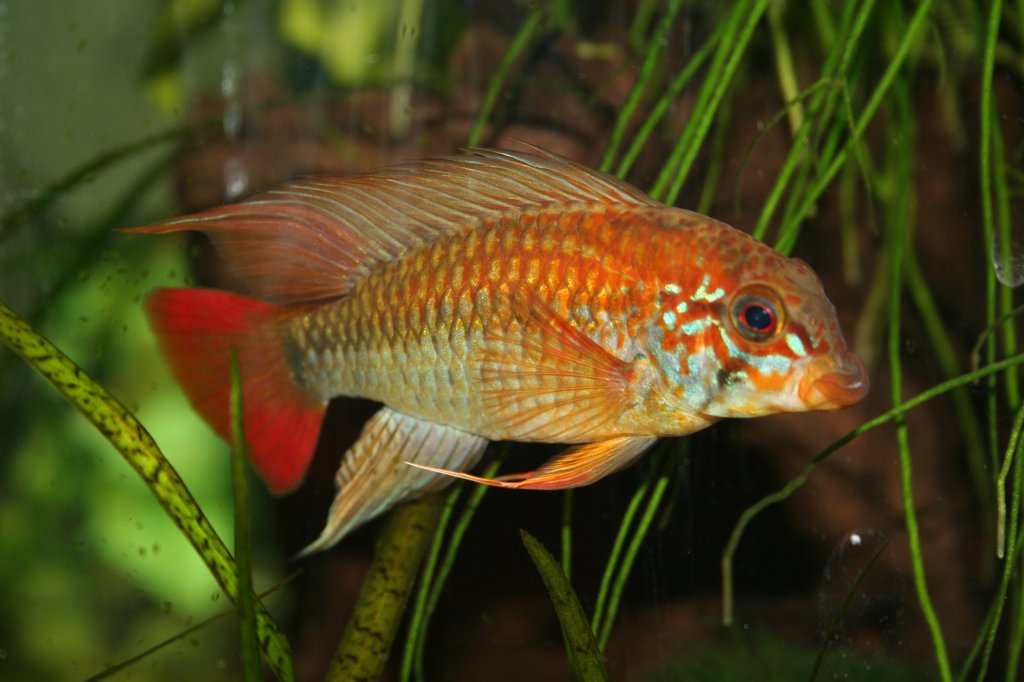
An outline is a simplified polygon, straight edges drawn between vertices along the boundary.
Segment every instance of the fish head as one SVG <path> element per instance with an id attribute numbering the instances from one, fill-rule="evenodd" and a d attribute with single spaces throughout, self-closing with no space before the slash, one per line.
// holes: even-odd
<path id="1" fill-rule="evenodd" d="M 743 233 L 721 225 L 727 233 L 715 241 L 713 249 L 704 249 L 699 276 L 690 278 L 688 285 L 670 284 L 655 320 L 659 352 L 655 352 L 655 363 L 661 365 L 672 402 L 677 410 L 712 418 L 754 417 L 783 412 L 830 411 L 853 405 L 864 397 L 868 389 L 868 376 L 862 361 L 848 349 L 835 312 L 816 273 L 802 260 L 785 257 Z"/>

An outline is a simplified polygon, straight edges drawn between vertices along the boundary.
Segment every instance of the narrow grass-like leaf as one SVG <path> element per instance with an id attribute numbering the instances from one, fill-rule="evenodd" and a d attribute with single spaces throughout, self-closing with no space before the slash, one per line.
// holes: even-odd
<path id="1" fill-rule="evenodd" d="M 775 248 L 783 253 L 789 253 L 796 241 L 802 222 L 821 195 L 841 168 L 855 143 L 859 140 L 881 105 L 888 91 L 897 78 L 911 47 L 922 32 L 933 0 L 923 0 L 919 5 L 877 85 L 857 119 L 846 140 L 804 195 L 790 218 L 781 226 L 778 239 L 775 244 Z"/>
<path id="2" fill-rule="evenodd" d="M 669 473 L 670 469 L 668 453 L 662 453 L 661 457 L 662 465 L 655 480 L 653 489 L 645 507 L 644 512 L 635 531 L 632 535 L 624 557 L 620 565 L 610 592 L 607 610 L 598 633 L 598 641 L 601 651 L 605 648 L 609 639 L 627 579 L 631 573 L 639 548 L 645 539 L 653 519 L 659 508 L 670 479 Z"/>
<path id="3" fill-rule="evenodd" d="M 217 621 L 232 616 L 237 616 L 237 609 L 233 607 L 222 611 L 191 626 L 127 659 L 107 667 L 102 671 L 89 677 L 83 682 L 98 682 L 106 679 L 142 661 L 159 651 L 196 633 Z M 265 597 L 281 589 L 291 583 L 302 571 L 296 571 L 276 585 L 258 595 L 261 600 Z"/>
<path id="4" fill-rule="evenodd" d="M 1024 364 L 1024 354 L 1018 354 L 941 383 L 896 406 L 884 413 L 856 427 L 812 457 L 802 471 L 778 491 L 765 496 L 743 511 L 732 532 L 722 556 L 721 565 L 723 580 L 723 624 L 727 626 L 733 623 L 733 605 L 732 562 L 736 551 L 746 529 L 752 520 L 768 507 L 786 500 L 804 484 L 818 464 L 851 441 L 867 432 L 890 422 L 926 402 L 953 390 L 1010 368 Z"/>
<path id="5" fill-rule="evenodd" d="M 997 495 L 1000 518 L 998 538 L 1000 558 L 1004 558 L 1002 545 L 1005 525 L 1005 481 L 1012 466 L 1016 464 L 1009 527 L 1009 538 L 1000 583 L 996 597 L 993 601 L 994 612 L 987 621 L 987 627 L 981 630 L 981 634 L 985 635 L 983 652 L 977 679 L 980 682 L 987 679 L 988 668 L 999 627 L 1010 583 L 1017 563 L 1020 546 L 1017 538 L 1024 467 L 1020 465 L 1020 451 L 1024 442 L 1021 437 L 1024 426 L 1024 405 L 1017 412 L 1001 470 L 998 478 Z M 964 672 L 969 668 L 965 663 Z"/>
<path id="6" fill-rule="evenodd" d="M 407 602 L 443 508 L 443 494 L 433 493 L 397 507 L 391 512 L 378 540 L 373 559 L 341 641 L 334 655 L 326 680 L 330 682 L 357 680 L 373 681 L 380 678 Z"/>
<path id="7" fill-rule="evenodd" d="M 449 576 L 462 541 L 481 501 L 490 488 L 483 485 L 472 486 L 472 491 L 449 539 L 442 558 L 441 550 L 444 545 L 445 532 L 450 519 L 454 503 L 464 485 L 458 484 L 459 488 L 450 493 L 432 539 L 431 549 L 424 570 L 412 615 L 401 668 L 401 679 L 405 682 L 410 679 L 424 680 L 424 654 L 430 620 Z M 505 443 L 500 446 L 496 455 L 482 475 L 486 477 L 494 477 L 508 451 L 509 444 Z"/>
<path id="8" fill-rule="evenodd" d="M 650 463 L 644 474 L 642 483 L 635 492 L 623 516 L 605 567 L 591 621 L 591 628 L 597 635 L 602 651 L 610 636 L 625 584 L 631 572 L 640 546 L 644 540 L 663 499 L 674 468 L 675 455 L 686 447 L 678 438 L 671 447 L 672 453 L 664 452 L 668 448 L 663 443 L 658 454 L 649 456 Z M 634 527 L 634 520 L 642 504 L 643 512 Z"/>
<path id="9" fill-rule="evenodd" d="M 1014 241 L 1012 223 L 1012 210 L 1008 185 L 1008 178 L 1005 148 L 998 113 L 993 111 L 992 115 L 993 181 L 995 199 L 999 249 L 993 249 L 993 270 L 996 266 L 996 258 L 1000 261 L 998 265 L 1009 279 L 1009 284 L 1003 281 L 1003 286 L 998 287 L 1000 311 L 1003 316 L 1014 309 L 1014 288 L 1011 284 L 1017 281 L 1019 273 L 1015 270 L 1021 266 L 1014 262 L 1016 252 L 1022 245 Z M 1005 384 L 1007 403 L 1011 409 L 1015 409 L 1020 402 L 1020 389 L 1018 372 L 1008 371 L 1005 377 Z M 1003 327 L 1003 353 L 1009 355 L 1015 353 L 1017 346 L 1016 325 L 1007 317 Z"/>
<path id="10" fill-rule="evenodd" d="M 734 200 L 735 210 L 740 211 L 740 198 L 743 187 L 742 180 L 746 169 L 754 153 L 765 136 L 769 134 L 782 120 L 788 116 L 791 108 L 812 97 L 819 89 L 830 85 L 829 81 L 821 79 L 797 95 L 793 100 L 787 101 L 785 107 L 774 115 L 763 126 L 759 126 L 758 132 L 748 146 L 738 165 L 736 175 L 739 180 L 735 191 Z M 790 152 L 794 165 L 801 157 L 794 153 L 798 147 L 794 146 Z M 803 128 L 797 131 L 797 139 L 801 139 Z"/>
<path id="11" fill-rule="evenodd" d="M 635 135 L 626 153 L 614 172 L 618 177 L 625 178 L 655 128 L 664 117 L 669 108 L 706 60 L 721 38 L 725 27 L 725 23 L 719 23 L 704 43 L 693 54 L 688 62 L 673 80 L 668 90 L 657 102 Z"/>
<path id="12" fill-rule="evenodd" d="M 992 122 L 992 106 L 993 102 L 992 81 L 1001 10 L 1002 6 L 1001 0 L 992 0 L 985 34 L 983 60 L 980 78 L 980 98 L 979 179 L 981 198 L 984 248 L 983 254 L 993 246 L 995 235 L 991 174 Z M 998 435 L 998 405 L 995 375 L 987 381 L 986 409 L 988 441 L 991 467 L 996 468 Z M 989 330 L 995 326 L 997 314 L 997 283 L 994 269 L 991 263 L 985 262 L 986 323 Z M 991 338 L 985 348 L 986 362 L 991 363 L 997 352 L 995 339 Z"/>
<path id="13" fill-rule="evenodd" d="M 605 608 L 627 539 L 632 531 L 632 522 L 653 481 L 657 463 L 655 459 L 648 455 L 649 463 L 641 484 L 634 492 L 621 521 L 602 576 L 594 611 L 591 621 L 591 627 L 594 632 L 600 632 L 605 618 Z"/>
<path id="14" fill-rule="evenodd" d="M 422 657 L 417 661 L 416 654 L 418 650 L 422 650 L 421 641 L 425 640 L 429 627 L 428 601 L 445 536 L 455 505 L 465 488 L 464 482 L 456 482 L 451 488 L 447 495 L 423 566 L 410 617 L 410 622 L 404 647 L 400 675 L 401 682 L 407 682 L 412 679 L 415 664 L 419 663 L 417 679 L 422 679 Z M 493 471 L 487 475 L 494 475 Z"/>
<path id="15" fill-rule="evenodd" d="M 903 289 L 903 254 L 907 241 L 905 232 L 911 200 L 911 156 L 913 147 L 908 86 L 904 79 L 896 89 L 896 121 L 894 131 L 902 142 L 897 148 L 896 170 L 898 187 L 894 201 L 890 203 L 887 231 L 890 266 L 889 332 L 888 349 L 893 404 L 898 405 L 902 400 L 901 317 L 901 304 Z M 942 679 L 947 682 L 953 680 L 943 633 L 928 590 L 912 486 L 912 465 L 908 431 L 904 419 L 900 417 L 895 420 L 900 469 L 903 506 L 915 586 L 920 606 L 932 638 L 936 659 Z"/>
<path id="16" fill-rule="evenodd" d="M 563 505 L 560 531 L 561 547 L 561 564 L 563 572 L 567 579 L 571 579 L 572 573 L 572 524 L 574 492 L 574 488 L 569 488 L 563 492 Z"/>
<path id="17" fill-rule="evenodd" d="M 150 435 L 129 410 L 51 343 L 36 332 L 4 303 L 0 300 L 0 336 L 10 347 L 47 380 L 110 441 L 142 479 L 174 522 L 195 548 L 229 598 L 238 603 L 238 573 L 235 561 L 173 467 L 166 459 Z M 263 655 L 278 679 L 289 682 L 295 678 L 288 643 L 265 608 L 257 604 L 257 625 Z"/>
<path id="18" fill-rule="evenodd" d="M 725 99 L 718 108 L 718 114 L 714 134 L 709 152 L 710 156 L 705 173 L 700 197 L 697 204 L 697 212 L 706 214 L 711 212 L 717 193 L 719 183 L 725 164 L 725 154 L 727 147 L 727 137 L 730 131 L 729 126 L 732 110 L 731 101 Z"/>
<path id="19" fill-rule="evenodd" d="M 783 25 L 783 15 L 785 7 L 782 3 L 774 3 L 768 9 L 767 15 L 774 51 L 776 72 L 783 101 L 793 105 L 787 107 L 791 133 L 795 134 L 802 125 L 804 114 L 803 108 L 797 98 L 800 90 L 789 40 Z"/>
<path id="20" fill-rule="evenodd" d="M 257 631 L 255 603 L 253 595 L 249 489 L 248 450 L 243 420 L 244 411 L 239 364 L 236 355 L 232 354 L 231 361 L 230 411 L 232 436 L 231 465 L 235 523 L 234 528 L 235 556 L 238 568 L 238 583 L 239 597 L 237 604 L 240 632 L 240 644 L 243 675 L 246 682 L 258 682 L 260 675 L 259 645 Z"/>
<path id="21" fill-rule="evenodd" d="M 729 87 L 754 30 L 771 0 L 742 0 L 732 6 L 721 41 L 710 65 L 693 110 L 677 141 L 670 158 L 651 191 L 651 196 L 670 204 L 674 203 L 682 186 L 685 181 L 717 112 L 717 108 Z"/>
<path id="22" fill-rule="evenodd" d="M 917 258 L 913 251 L 908 251 L 905 258 L 904 271 L 906 286 L 934 350 L 935 358 L 946 378 L 952 378 L 963 372 L 950 339 L 946 323 L 942 319 L 936 302 L 920 268 Z M 966 388 L 952 391 L 951 397 L 961 433 L 966 443 L 967 462 L 971 470 L 976 495 L 983 512 L 990 514 L 993 510 L 992 496 L 984 458 L 984 442 L 978 418 L 973 409 Z"/>
<path id="23" fill-rule="evenodd" d="M 99 260 L 111 237 L 116 234 L 113 230 L 124 225 L 130 214 L 147 191 L 162 179 L 167 177 L 167 173 L 183 155 L 183 150 L 179 148 L 166 154 L 137 175 L 100 219 L 80 232 L 83 237 L 67 245 L 67 249 L 74 257 L 51 279 L 44 299 L 38 301 L 26 315 L 26 319 L 35 324 L 44 311 L 53 307 L 66 291 L 79 281 L 81 273 Z"/>
<path id="24" fill-rule="evenodd" d="M 802 169 L 805 173 L 811 164 L 802 161 L 808 152 L 807 147 L 814 141 L 815 131 L 819 134 L 827 128 L 835 107 L 836 93 L 827 90 L 836 90 L 846 77 L 856 49 L 874 5 L 874 0 L 865 0 L 859 3 L 845 2 L 840 35 L 844 37 L 840 41 L 832 43 L 833 47 L 827 54 L 819 82 L 831 84 L 829 88 L 823 88 L 808 101 L 807 114 L 794 137 L 794 142 L 763 205 L 761 213 L 752 234 L 759 239 L 763 239 L 776 209 L 786 193 L 793 175 Z M 792 190 L 788 190 L 791 195 L 796 195 Z"/>
<path id="25" fill-rule="evenodd" d="M 481 106 L 468 137 L 467 146 L 474 146 L 479 144 L 486 126 L 494 109 L 512 66 L 532 42 L 539 30 L 553 3 L 559 0 L 550 0 L 546 4 L 530 13 L 512 39 L 490 79 Z"/>
<path id="26" fill-rule="evenodd" d="M 667 43 L 667 36 L 677 16 L 682 4 L 681 0 L 669 0 L 666 12 L 659 23 L 654 35 L 648 42 L 648 49 L 638 77 L 628 95 L 626 100 L 616 119 L 609 142 L 599 167 L 604 172 L 610 171 L 624 134 L 637 107 L 649 88 L 653 78 L 658 59 Z"/>
<path id="27" fill-rule="evenodd" d="M 1006 525 L 1006 511 L 1005 490 L 1006 480 L 1008 476 L 1016 454 L 1019 449 L 1019 442 L 1022 428 L 1024 428 L 1024 408 L 1020 408 L 1017 412 L 1009 441 L 997 479 L 996 488 L 997 526 L 996 538 L 997 548 L 997 555 L 1000 559 L 1004 558 Z"/>
<path id="28" fill-rule="evenodd" d="M 1021 655 L 1024 648 L 1024 591 L 1018 587 L 1016 594 L 1016 598 L 1012 603 L 1014 619 L 1008 642 L 1004 679 L 1008 682 L 1016 682 L 1020 664 Z"/>
<path id="29" fill-rule="evenodd" d="M 640 0 L 636 7 L 630 27 L 628 41 L 629 46 L 636 52 L 640 52 L 647 42 L 646 38 L 648 26 L 649 26 L 656 10 L 661 3 L 661 0 Z"/>
<path id="30" fill-rule="evenodd" d="M 212 123 L 199 126 L 192 125 L 177 128 L 149 136 L 107 151 L 92 159 L 42 190 L 39 194 L 7 212 L 0 220 L 0 240 L 11 232 L 47 208 L 64 194 L 77 186 L 89 181 L 102 171 L 124 159 L 162 144 L 179 139 L 188 133 L 211 127 Z"/>
<path id="31" fill-rule="evenodd" d="M 575 678 L 583 682 L 597 682 L 609 680 L 600 649 L 575 592 L 558 563 L 544 547 L 528 532 L 520 530 L 522 540 L 544 583 L 559 620 L 568 651 L 570 664 Z"/>

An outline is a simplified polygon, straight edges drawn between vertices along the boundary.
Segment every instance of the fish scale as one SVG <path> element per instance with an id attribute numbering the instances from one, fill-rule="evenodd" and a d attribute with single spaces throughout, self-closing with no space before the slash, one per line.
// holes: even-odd
<path id="1" fill-rule="evenodd" d="M 213 290 L 156 290 L 146 303 L 164 354 L 193 405 L 224 437 L 230 437 L 228 391 L 231 354 L 239 358 L 247 428 L 253 465 L 275 493 L 298 486 L 311 459 L 327 402 L 337 395 L 360 396 L 384 403 L 343 458 L 335 479 L 338 490 L 322 534 L 306 551 L 322 549 L 394 504 L 461 477 L 491 485 L 542 490 L 586 485 L 630 464 L 660 436 L 689 434 L 725 417 L 749 417 L 778 412 L 837 409 L 859 400 L 868 388 L 863 363 L 847 350 L 833 309 L 812 269 L 709 217 L 662 205 L 628 184 L 554 156 L 478 149 L 468 156 L 424 161 L 353 178 L 313 178 L 296 181 L 248 200 L 134 230 L 144 233 L 204 230 L 251 297 Z M 491 438 L 576 444 L 535 471 L 484 480 L 469 473 Z"/>
<path id="2" fill-rule="evenodd" d="M 537 301 L 571 317 L 581 330 L 612 352 L 621 352 L 631 333 L 622 312 L 628 297 L 608 297 L 607 292 L 623 286 L 627 276 L 613 277 L 607 267 L 593 268 L 594 253 L 622 230 L 600 233 L 594 209 L 588 209 L 586 221 L 583 210 L 525 214 L 456 234 L 422 252 L 409 255 L 380 269 L 356 285 L 349 296 L 296 317 L 289 325 L 289 334 L 299 350 L 300 365 L 293 368 L 302 384 L 322 396 L 355 395 L 370 397 L 420 417 L 447 423 L 460 414 L 485 414 L 484 399 L 471 388 L 475 379 L 469 351 L 485 343 L 485 325 L 507 340 L 523 333 L 508 304 L 496 304 L 496 297 L 507 296 L 519 286 L 528 287 Z M 468 427 L 493 437 L 533 440 L 539 435 L 526 431 L 499 433 L 482 418 Z M 604 301 L 609 314 L 601 318 L 610 324 L 601 324 L 589 306 L 590 301 Z M 552 419 L 563 418 L 573 409 L 570 405 L 550 415 Z M 648 296 L 630 302 L 636 309 L 649 304 Z M 604 274 L 582 278 L 571 274 L 583 271 Z M 536 402 L 526 401 L 524 408 L 536 408 Z"/>

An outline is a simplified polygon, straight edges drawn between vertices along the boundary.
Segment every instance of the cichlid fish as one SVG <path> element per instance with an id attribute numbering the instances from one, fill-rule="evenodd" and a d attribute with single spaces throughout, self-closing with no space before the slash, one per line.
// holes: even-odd
<path id="1" fill-rule="evenodd" d="M 275 494 L 299 485 L 312 456 L 327 403 L 334 396 L 359 396 L 383 403 L 342 461 L 336 480 L 338 490 L 324 531 L 306 552 L 330 547 L 355 527 L 409 497 L 443 487 L 455 476 L 508 488 L 555 489 L 586 485 L 634 462 L 658 437 L 693 433 L 722 418 L 842 408 L 862 399 L 869 383 L 862 362 L 848 351 L 832 306 L 811 268 L 712 218 L 661 204 L 628 184 L 550 154 L 474 149 L 469 156 L 420 161 L 358 177 L 301 179 L 244 201 L 132 230 L 156 234 L 196 229 L 207 234 L 251 297 L 206 289 L 158 289 L 146 300 L 150 319 L 172 369 L 196 410 L 225 438 L 229 438 L 229 357 L 235 351 L 240 361 L 245 410 L 244 421 L 253 465 Z M 576 444 L 535 471 L 486 480 L 469 474 L 490 439 Z"/>

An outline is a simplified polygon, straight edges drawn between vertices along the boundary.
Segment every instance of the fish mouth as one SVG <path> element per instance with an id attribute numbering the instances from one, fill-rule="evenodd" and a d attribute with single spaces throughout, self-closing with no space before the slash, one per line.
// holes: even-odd
<path id="1" fill-rule="evenodd" d="M 852 353 L 847 352 L 840 354 L 820 357 L 815 360 L 800 385 L 799 396 L 809 410 L 831 411 L 850 406 L 858 402 L 866 395 L 869 385 L 867 372 L 860 358 Z"/>

